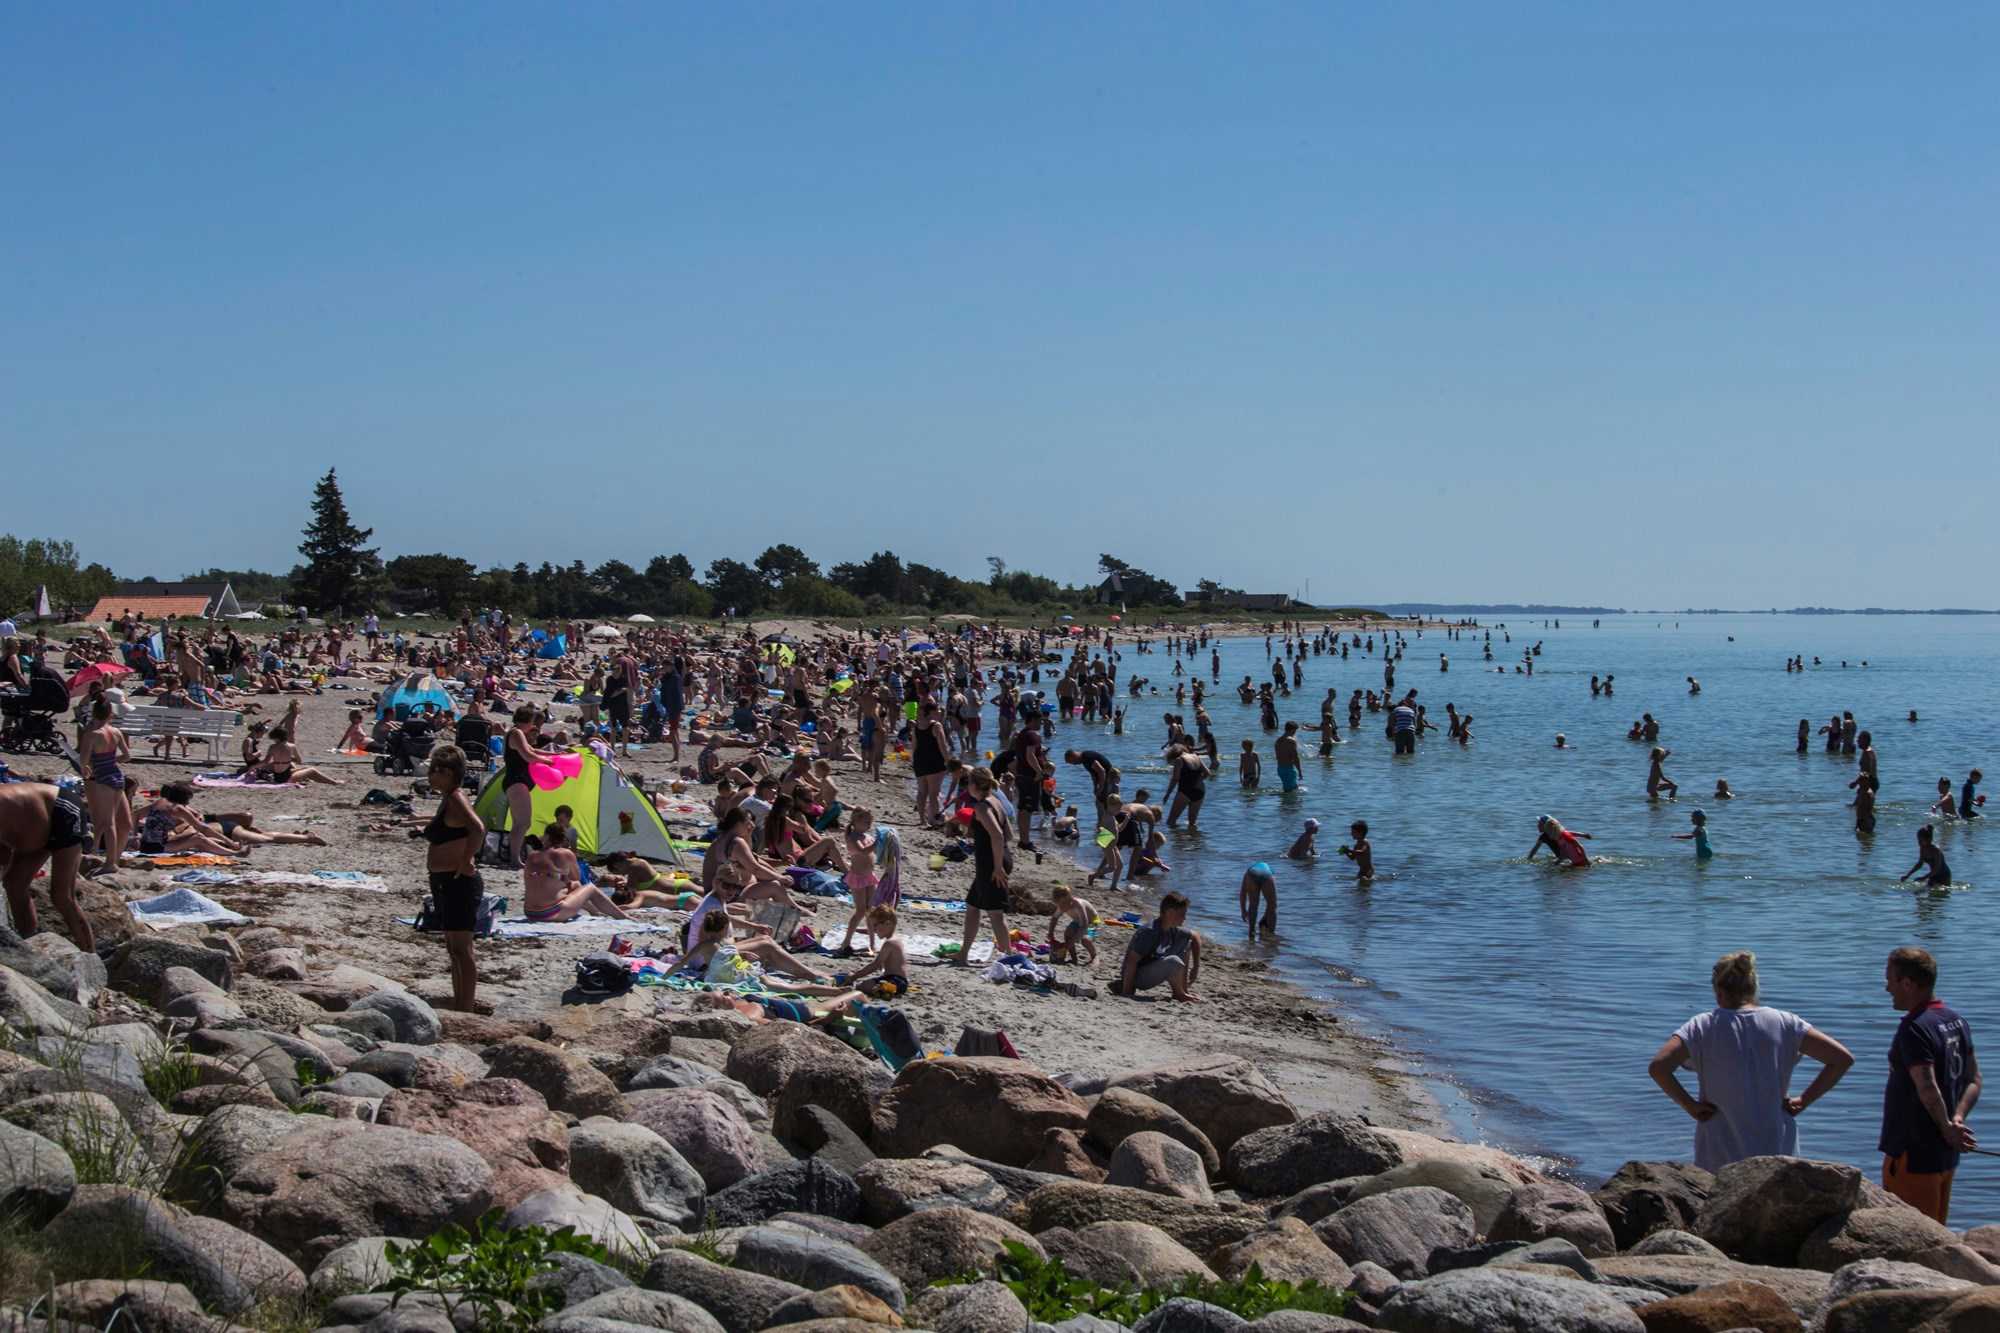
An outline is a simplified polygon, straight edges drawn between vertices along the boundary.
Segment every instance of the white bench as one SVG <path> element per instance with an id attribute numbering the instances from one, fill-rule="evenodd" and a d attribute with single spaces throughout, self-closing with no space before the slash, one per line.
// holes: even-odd
<path id="1" fill-rule="evenodd" d="M 204 742 L 208 761 L 215 762 L 217 743 L 230 740 L 242 721 L 242 713 L 230 710 L 196 709 L 142 705 L 136 706 L 124 717 L 115 719 L 115 723 L 133 744 L 160 738 L 182 738 Z M 166 753 L 171 757 L 171 745 Z"/>

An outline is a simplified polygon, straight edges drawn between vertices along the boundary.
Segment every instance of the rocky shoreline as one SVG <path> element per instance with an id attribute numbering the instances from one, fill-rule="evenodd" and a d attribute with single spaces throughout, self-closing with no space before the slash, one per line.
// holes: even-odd
<path id="1" fill-rule="evenodd" d="M 1353 1035 L 1253 962 L 1210 950 L 1197 1005 L 1031 994 L 943 966 L 917 968 L 904 1006 L 928 1049 L 948 1052 L 963 1027 L 1006 1028 L 1024 1059 L 941 1057 L 889 1069 L 817 1029 L 686 1008 L 686 996 L 639 990 L 597 1003 L 562 1003 L 577 958 L 602 938 L 482 941 L 482 1014 L 447 1010 L 441 946 L 397 923 L 423 890 L 415 847 L 357 799 L 378 778 L 356 766 L 348 788 L 255 793 L 257 817 L 315 826 L 332 846 L 261 849 L 258 868 L 363 870 L 388 882 L 388 894 L 247 887 L 204 889 L 253 924 L 156 932 L 135 925 L 126 904 L 166 882 L 139 872 L 89 881 L 84 899 L 108 956 L 83 956 L 56 932 L 0 943 L 0 1329 L 133 1328 L 405 1331 L 530 1326 L 568 1333 L 655 1329 L 853 1333 L 894 1326 L 964 1333 L 1043 1326 L 1098 1333 L 1120 1326 L 1047 1297 L 1055 1261 L 1076 1292 L 1185 1292 L 1128 1320 L 1151 1333 L 1255 1327 L 1289 1333 L 1369 1326 L 1393 1330 L 1976 1329 L 2000 1322 L 2000 1227 L 1948 1232 L 1838 1164 L 1759 1158 L 1711 1175 L 1680 1163 L 1631 1163 L 1591 1193 L 1497 1149 L 1448 1141 L 1435 1107 L 1382 1045 Z M 394 1301 L 385 1251 L 494 1213 L 507 1236 L 569 1226 L 602 1249 L 508 1261 L 534 1279 L 496 1306 L 445 1280 Z M 935 835 L 909 832 L 905 895 L 956 897 L 966 870 L 924 870 Z M 1017 907 L 1031 909 L 1070 866 L 1054 854 L 1017 868 Z M 344 724 L 346 699 L 308 699 L 302 742 L 324 750 Z M 877 789 L 848 770 L 849 799 L 908 826 L 902 782 Z M 957 939 L 958 915 L 912 908 L 904 932 Z M 1096 965 L 1067 973 L 1100 989 L 1114 976 L 1121 943 L 1107 930 Z M 1269 1311 L 1271 1282 L 1347 1298 Z M 663 781 L 672 766 L 651 746 L 633 766 Z M 1264 1302 L 1249 1321 L 1228 1307 L 1254 1288 Z M 147 786 L 187 767 L 139 762 Z M 1103 910 L 1145 910 L 1139 900 L 1096 894 Z"/>

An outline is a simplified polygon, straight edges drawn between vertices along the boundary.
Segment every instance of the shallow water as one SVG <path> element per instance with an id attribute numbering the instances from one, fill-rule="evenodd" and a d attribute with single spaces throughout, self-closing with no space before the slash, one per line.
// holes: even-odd
<path id="1" fill-rule="evenodd" d="M 1492 639 L 1504 676 L 1481 662 L 1478 632 L 1451 643 L 1437 629 L 1409 635 L 1397 685 L 1414 685 L 1440 727 L 1448 700 L 1476 717 L 1467 749 L 1430 734 L 1415 757 L 1392 757 L 1377 713 L 1348 735 L 1345 696 L 1382 685 L 1382 654 L 1306 658 L 1304 684 L 1280 702 L 1280 717 L 1313 724 L 1327 686 L 1338 688 L 1343 743 L 1324 761 L 1305 732 L 1304 791 L 1279 794 L 1268 734 L 1232 686 L 1271 674 L 1262 637 L 1223 642 L 1221 683 L 1207 701 L 1226 771 L 1211 781 L 1198 835 L 1175 830 L 1163 854 L 1174 870 L 1157 882 L 1190 894 L 1201 927 L 1242 946 L 1234 904 L 1244 865 L 1263 858 L 1278 866 L 1283 939 L 1265 949 L 1283 973 L 1390 1035 L 1437 1087 L 1464 1133 L 1602 1177 L 1627 1159 L 1689 1157 L 1693 1125 L 1646 1077 L 1649 1056 L 1687 1016 L 1712 1006 L 1708 971 L 1723 951 L 1755 950 L 1767 1003 L 1796 1011 L 1856 1052 L 1856 1068 L 1801 1120 L 1802 1151 L 1875 1171 L 1885 1054 L 1898 1017 L 1882 991 L 1883 957 L 1895 945 L 1918 943 L 1940 958 L 1940 996 L 1971 1019 L 1976 1037 L 2000 1020 L 2000 972 L 1987 964 L 2000 880 L 1993 870 L 2000 824 L 1943 822 L 1939 840 L 1955 876 L 1950 892 L 1899 885 L 1941 774 L 1960 784 L 1969 768 L 1991 766 L 2000 732 L 2000 617 L 1643 616 L 1513 624 L 1513 643 Z M 1103 726 L 1062 726 L 1050 748 L 1099 748 L 1125 770 L 1124 790 L 1164 788 L 1162 713 L 1175 708 L 1171 656 L 1126 652 L 1122 671 L 1157 681 L 1161 694 L 1130 699 L 1124 737 Z M 1799 718 L 1818 726 L 1845 708 L 1875 735 L 1882 785 L 1873 837 L 1857 837 L 1848 805 L 1855 759 L 1794 750 Z M 1596 836 L 1589 848 L 1608 861 L 1579 872 L 1523 861 L 1542 812 Z M 1966 1157 L 1955 1186 L 1954 1223 L 2000 1221 L 2000 1159 Z M 1680 800 L 1647 802 L 1647 747 L 1623 736 L 1644 711 L 1661 721 Z M 1353 819 L 1368 820 L 1380 879 L 1362 890 L 1337 849 Z M 1245 736 L 1257 741 L 1269 790 L 1242 791 L 1233 756 Z M 1321 820 L 1321 862 L 1304 866 L 1280 859 L 1308 816 Z M 1697 806 L 1708 812 L 1715 859 L 1700 865 L 1680 834 Z M 1523 645 L 1543 642 L 1533 678 L 1512 674 Z M 1590 697 L 1591 673 L 1616 675 L 1615 698 Z M 1794 652 L 1827 664 L 1788 676 L 1781 663 Z M 1975 1112 L 1973 1124 L 2000 1147 L 2000 1118 Z M 1727 777 L 1737 799 L 1712 801 L 1716 778 Z M 1071 768 L 1064 793 L 1085 790 Z M 1187 667 L 1210 673 L 1205 651 Z M 1818 1066 L 1802 1064 L 1795 1092 Z M 1559 729 L 1575 748 L 1553 749 Z"/>

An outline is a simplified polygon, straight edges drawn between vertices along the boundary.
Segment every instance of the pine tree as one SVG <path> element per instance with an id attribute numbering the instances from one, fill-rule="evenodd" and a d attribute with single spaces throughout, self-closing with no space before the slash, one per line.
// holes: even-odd
<path id="1" fill-rule="evenodd" d="M 372 529 L 359 529 L 351 521 L 333 468 L 316 484 L 311 523 L 305 528 L 299 550 L 306 561 L 298 578 L 298 591 L 307 608 L 317 614 L 359 610 L 372 596 L 382 568 L 377 550 L 361 545 L 372 536 Z"/>

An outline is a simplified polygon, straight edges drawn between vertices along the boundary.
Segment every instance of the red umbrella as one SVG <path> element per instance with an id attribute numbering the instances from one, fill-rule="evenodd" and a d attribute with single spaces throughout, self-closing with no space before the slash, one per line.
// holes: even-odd
<path id="1" fill-rule="evenodd" d="M 92 683 L 97 680 L 112 681 L 130 674 L 132 669 L 122 665 L 106 662 L 99 662 L 87 666 L 79 670 L 68 683 L 69 697 L 76 698 L 85 694 Z"/>

